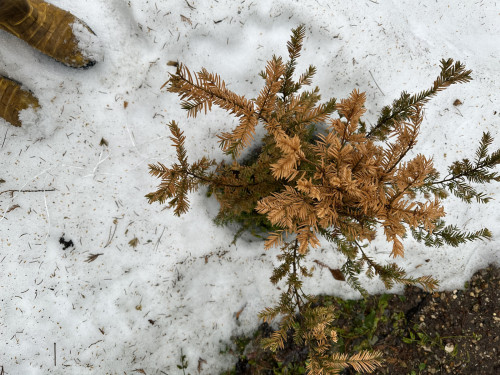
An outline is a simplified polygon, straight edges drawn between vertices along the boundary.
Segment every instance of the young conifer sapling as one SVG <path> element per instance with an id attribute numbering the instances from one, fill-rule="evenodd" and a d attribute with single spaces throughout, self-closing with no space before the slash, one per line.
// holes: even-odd
<path id="1" fill-rule="evenodd" d="M 404 257 L 403 239 L 408 233 L 427 246 L 459 245 L 469 241 L 490 239 L 492 233 L 486 228 L 469 232 L 444 222 L 445 213 L 442 201 L 451 193 L 468 203 L 487 203 L 490 199 L 479 189 L 481 184 L 500 181 L 500 175 L 492 169 L 500 162 L 500 150 L 488 151 L 493 139 L 489 133 L 484 133 L 474 158 L 453 162 L 444 177 L 434 168 L 432 158 L 421 154 L 408 158 L 416 143 L 423 120 L 423 106 L 435 95 L 453 84 L 470 82 L 472 73 L 461 64 L 450 59 L 441 61 L 441 71 L 430 89 L 411 95 L 405 92 L 390 105 L 383 108 L 377 122 L 367 130 L 363 117 L 366 95 L 354 89 L 347 99 L 322 101 L 318 89 L 303 90 L 310 85 L 317 68 L 310 66 L 301 76 L 295 77 L 295 70 L 305 35 L 305 27 L 301 25 L 293 30 L 288 45 L 288 61 L 274 55 L 261 74 L 265 84 L 256 99 L 248 99 L 229 90 L 220 76 L 204 69 L 194 74 L 180 62 L 165 84 L 167 91 L 178 94 L 189 117 L 195 117 L 216 105 L 234 115 L 240 121 L 236 129 L 218 135 L 220 147 L 233 158 L 231 164 L 203 158 L 190 164 L 184 145 L 185 137 L 175 121 L 168 124 L 177 154 L 177 162 L 168 167 L 161 163 L 149 165 L 151 175 L 162 179 L 158 189 L 146 196 L 150 202 L 166 203 L 179 216 L 189 209 L 188 193 L 205 185 L 221 206 L 215 221 L 220 223 L 239 222 L 243 229 L 260 228 L 268 232 L 264 247 L 280 247 L 279 265 L 274 269 L 271 280 L 274 284 L 285 282 L 285 288 L 277 305 L 262 312 L 260 317 L 267 322 L 281 316 L 279 329 L 263 344 L 273 351 L 282 349 L 291 331 L 295 342 L 309 347 L 307 370 L 312 374 L 337 373 L 349 366 L 360 372 L 370 372 L 381 364 L 381 353 L 364 351 L 351 356 L 333 352 L 338 333 L 334 329 L 335 312 L 333 307 L 317 306 L 315 297 L 302 291 L 302 278 L 312 275 L 303 264 L 309 249 L 320 246 L 321 237 L 333 243 L 346 259 L 341 269 L 347 282 L 366 296 L 366 291 L 357 278 L 363 270 L 372 279 L 376 274 L 389 289 L 396 283 L 407 285 L 417 284 L 427 290 L 435 289 L 438 281 L 431 276 L 410 277 L 396 263 L 378 264 L 364 250 L 376 236 L 384 236 L 390 246 L 392 257 Z M 261 140 L 258 155 L 249 160 L 241 157 L 241 152 L 252 144 L 256 127 L 262 125 L 267 132 Z M 326 129 L 319 129 L 319 124 L 326 124 Z"/>

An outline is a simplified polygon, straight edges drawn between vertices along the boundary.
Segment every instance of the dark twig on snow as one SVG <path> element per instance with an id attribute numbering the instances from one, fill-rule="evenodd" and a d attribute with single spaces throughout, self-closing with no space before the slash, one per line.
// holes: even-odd
<path id="1" fill-rule="evenodd" d="M 185 0 L 186 3 L 191 10 L 197 9 L 195 7 L 190 4 L 189 3 L 187 0 Z"/>
<path id="2" fill-rule="evenodd" d="M 113 239 L 116 232 L 118 223 L 118 219 L 116 217 L 113 221 L 114 226 L 114 230 L 111 226 L 109 234 L 108 239 L 104 247 L 105 248 L 110 245 Z"/>
<path id="3" fill-rule="evenodd" d="M 5 133 L 4 138 L 2 144 L 1 148 L 2 147 L 3 149 L 5 142 L 6 138 L 8 130 L 8 128 Z"/>
<path id="4" fill-rule="evenodd" d="M 16 192 L 23 193 L 39 192 L 43 192 L 56 191 L 55 187 L 50 189 L 39 189 L 27 190 L 13 189 L 7 190 L 0 192 L 0 195 L 6 193 L 10 193 L 12 194 Z"/>

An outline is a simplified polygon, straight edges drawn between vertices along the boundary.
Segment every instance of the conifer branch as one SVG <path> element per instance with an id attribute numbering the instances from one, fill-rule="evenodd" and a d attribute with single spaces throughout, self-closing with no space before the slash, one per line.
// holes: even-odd
<path id="1" fill-rule="evenodd" d="M 172 134 L 172 137 L 168 137 L 175 143 L 173 145 L 176 149 L 177 157 L 181 167 L 187 169 L 188 163 L 187 165 L 187 160 L 186 151 L 184 146 L 185 138 L 182 131 L 179 128 L 175 121 L 172 121 L 168 126 Z"/>
<path id="2" fill-rule="evenodd" d="M 430 231 L 421 226 L 411 229 L 412 235 L 418 242 L 424 242 L 425 245 L 431 247 L 440 247 L 445 244 L 453 247 L 457 247 L 462 244 L 469 242 L 480 240 L 483 241 L 491 239 L 492 235 L 490 231 L 486 228 L 481 229 L 477 231 L 471 232 L 462 231 L 455 225 L 449 225 L 445 227 L 445 222 L 442 220 L 438 220 L 435 224 L 434 230 Z"/>
<path id="3" fill-rule="evenodd" d="M 301 24 L 296 29 L 292 29 L 292 35 L 290 41 L 286 43 L 288 51 L 290 60 L 286 63 L 283 80 L 283 84 L 280 90 L 283 97 L 283 101 L 286 101 L 289 96 L 295 93 L 300 89 L 301 85 L 293 83 L 292 77 L 296 67 L 297 62 L 296 61 L 300 56 L 300 52 L 302 48 L 303 40 L 305 36 L 305 25 Z M 312 77 L 315 72 L 310 69 L 306 76 Z M 308 77 L 304 77 L 304 79 L 306 82 Z"/>
<path id="4" fill-rule="evenodd" d="M 325 374 L 324 370 L 329 374 L 339 374 L 344 368 L 352 367 L 355 371 L 363 373 L 370 373 L 382 365 L 382 353 L 377 351 L 369 352 L 371 351 L 362 351 L 354 355 L 350 356 L 348 354 L 336 353 L 332 354 L 330 357 L 322 356 L 317 359 L 312 360 L 307 364 L 307 369 L 310 374 L 319 375 Z"/>
<path id="5" fill-rule="evenodd" d="M 466 180 L 472 183 L 489 183 L 493 181 L 500 181 L 500 176 L 498 172 L 489 172 L 500 163 L 500 148 L 488 155 L 488 147 L 494 142 L 489 132 L 484 132 L 478 148 L 475 153 L 476 157 L 473 163 L 467 157 L 460 161 L 454 162 L 448 169 L 449 173 L 447 177 L 439 181 L 431 180 L 426 184 L 427 188 L 433 185 L 441 185 L 468 204 L 473 198 L 479 203 L 488 203 L 491 198 L 487 197 L 484 193 L 478 191 L 464 180 Z"/>
<path id="6" fill-rule="evenodd" d="M 356 266 L 354 262 L 350 259 L 348 259 L 341 268 L 341 272 L 345 277 L 347 282 L 351 287 L 359 292 L 364 298 L 368 298 L 368 291 L 364 288 L 362 286 L 359 280 L 358 276 L 361 271 L 359 267 Z"/>
<path id="7" fill-rule="evenodd" d="M 306 71 L 299 78 L 297 84 L 297 88 L 296 86 L 297 92 L 302 86 L 306 85 L 307 86 L 311 85 L 313 76 L 316 74 L 316 69 L 317 68 L 312 65 L 310 65 Z"/>
<path id="8" fill-rule="evenodd" d="M 327 103 L 321 104 L 317 107 L 307 111 L 297 117 L 297 122 L 298 120 L 301 124 L 320 123 L 325 122 L 330 115 L 335 111 L 336 107 L 336 102 L 335 98 L 331 98 Z"/>
<path id="9" fill-rule="evenodd" d="M 411 123 L 401 123 L 401 127 L 397 127 L 396 131 L 398 135 L 398 139 L 395 146 L 391 145 L 389 149 L 393 150 L 397 149 L 399 151 L 399 155 L 395 155 L 395 161 L 388 168 L 385 172 L 388 176 L 392 171 L 393 169 L 397 167 L 410 150 L 415 146 L 421 124 L 423 120 L 423 115 L 421 111 L 421 107 L 417 106 L 414 113 L 410 117 Z M 388 156 L 388 160 L 393 158 Z"/>
<path id="10" fill-rule="evenodd" d="M 276 96 L 282 86 L 281 76 L 282 77 L 285 69 L 280 58 L 273 56 L 273 59 L 268 64 L 266 68 L 266 83 L 255 102 L 258 109 L 258 118 L 265 117 L 269 117 L 274 107 Z"/>
<path id="11" fill-rule="evenodd" d="M 407 276 L 406 271 L 394 263 L 383 266 L 378 264 L 374 260 L 367 256 L 357 241 L 356 244 L 359 248 L 362 255 L 361 259 L 366 262 L 368 267 L 367 274 L 370 278 L 376 273 L 384 283 L 385 287 L 389 289 L 393 287 L 395 283 L 406 285 L 412 285 L 419 284 L 427 291 L 432 291 L 436 289 L 439 281 L 429 276 L 424 276 L 417 278 L 411 278 Z"/>
<path id="12" fill-rule="evenodd" d="M 345 354 L 337 353 L 332 355 L 331 362 L 336 363 L 344 368 L 351 366 L 353 367 L 355 371 L 362 372 L 371 372 L 377 368 L 381 366 L 382 353 L 377 351 L 371 352 L 367 351 L 363 351 L 349 357 Z"/>
<path id="13" fill-rule="evenodd" d="M 439 92 L 453 84 L 468 82 L 472 80 L 471 74 L 472 70 L 466 70 L 464 65 L 458 61 L 454 63 L 453 59 L 441 59 L 441 72 L 434 82 L 432 87 L 417 94 L 411 95 L 406 92 L 402 93 L 399 99 L 395 100 L 392 105 L 384 107 L 378 120 L 376 125 L 374 125 L 366 135 L 368 138 L 373 137 L 383 140 L 391 129 L 394 123 L 402 121 L 407 121 L 413 112 L 413 108 L 418 105 L 422 105 L 426 103 Z"/>

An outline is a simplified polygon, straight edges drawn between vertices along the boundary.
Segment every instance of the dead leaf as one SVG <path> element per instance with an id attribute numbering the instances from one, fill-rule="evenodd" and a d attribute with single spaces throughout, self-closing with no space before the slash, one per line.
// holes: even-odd
<path id="1" fill-rule="evenodd" d="M 464 104 L 458 99 L 456 99 L 453 103 L 454 106 L 458 106 Z"/>
<path id="2" fill-rule="evenodd" d="M 314 260 L 314 262 L 323 268 L 328 268 L 334 279 L 341 281 L 345 281 L 345 278 L 342 272 L 338 269 L 333 269 L 324 263 L 318 260 Z"/>
<path id="3" fill-rule="evenodd" d="M 142 369 L 135 369 L 132 371 L 136 372 L 146 375 L 147 375 L 145 371 Z"/>
<path id="4" fill-rule="evenodd" d="M 339 281 L 345 281 L 345 278 L 343 274 L 340 269 L 335 269 L 329 268 L 329 269 L 331 273 L 334 278 L 335 279 Z"/>
<path id="5" fill-rule="evenodd" d="M 128 101 L 124 101 L 123 105 L 124 107 L 124 109 L 126 109 L 128 105 Z"/>
<path id="6" fill-rule="evenodd" d="M 187 23 L 192 26 L 192 21 L 188 18 L 183 15 L 180 15 L 182 21 Z"/>

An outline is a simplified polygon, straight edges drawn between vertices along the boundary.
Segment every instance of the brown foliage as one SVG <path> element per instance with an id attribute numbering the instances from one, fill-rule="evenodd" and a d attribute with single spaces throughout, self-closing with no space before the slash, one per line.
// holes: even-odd
<path id="1" fill-rule="evenodd" d="M 406 160 L 416 144 L 423 118 L 423 105 L 435 94 L 453 84 L 471 81 L 470 73 L 460 62 L 441 60 L 441 72 L 430 89 L 412 96 L 404 92 L 391 106 L 384 107 L 376 124 L 368 131 L 362 119 L 366 95 L 355 90 L 338 104 L 334 98 L 320 104 L 319 88 L 301 92 L 302 87 L 310 85 L 316 70 L 312 65 L 294 82 L 293 77 L 297 59 L 300 55 L 305 29 L 302 25 L 292 32 L 292 39 L 288 44 L 289 60 L 284 63 L 281 57 L 273 57 L 260 74 L 265 83 L 257 98 L 250 100 L 229 90 L 221 77 L 204 69 L 194 74 L 182 64 L 174 64 L 177 68 L 165 84 L 168 91 L 178 94 L 189 116 L 195 117 L 216 105 L 234 115 L 240 122 L 232 132 L 225 132 L 218 136 L 222 150 L 233 157 L 231 164 L 203 158 L 190 165 L 184 146 L 185 136 L 174 121 L 169 124 L 178 161 L 169 168 L 160 163 L 150 165 L 150 174 L 163 179 L 158 191 L 146 195 L 150 202 L 168 203 L 179 216 L 189 208 L 187 194 L 202 185 L 208 186 L 209 193 L 215 195 L 221 207 L 216 221 L 223 224 L 232 221 L 240 221 L 245 229 L 253 224 L 267 231 L 265 248 L 281 247 L 281 265 L 274 270 L 271 280 L 275 284 L 284 279 L 287 287 L 276 307 L 264 309 L 260 317 L 267 321 L 282 315 L 281 328 L 263 343 L 274 352 L 282 348 L 290 330 L 294 330 L 294 340 L 307 343 L 309 350 L 308 370 L 314 374 L 337 373 L 349 365 L 359 372 L 370 372 L 380 364 L 380 353 L 363 352 L 350 356 L 330 353 L 337 334 L 333 328 L 334 314 L 332 308 L 315 306 L 314 298 L 303 293 L 300 276 L 310 276 L 310 272 L 299 264 L 311 248 L 320 246 L 320 236 L 334 243 L 347 259 L 341 271 L 331 272 L 338 281 L 344 278 L 350 285 L 365 293 L 356 276 L 365 266 L 368 277 L 378 275 L 389 289 L 395 282 L 407 285 L 417 283 L 427 289 L 434 289 L 438 282 L 429 275 L 411 279 L 397 264 L 379 265 L 364 252 L 363 248 L 381 232 L 392 246 L 392 257 L 404 256 L 403 238 L 409 233 L 428 246 L 440 246 L 444 243 L 456 246 L 467 241 L 490 238 L 491 234 L 486 228 L 472 233 L 460 232 L 456 226 L 444 226 L 445 212 L 441 202 L 447 195 L 447 190 L 469 203 L 473 199 L 486 203 L 489 198 L 468 183 L 500 182 L 500 176 L 488 170 L 500 163 L 500 150 L 488 155 L 487 149 L 493 140 L 488 133 L 484 133 L 474 163 L 466 159 L 453 163 L 447 176 L 441 181 L 431 159 L 419 153 Z M 257 125 L 262 125 L 266 131 L 256 155 L 242 159 L 241 152 L 252 145 Z"/>

